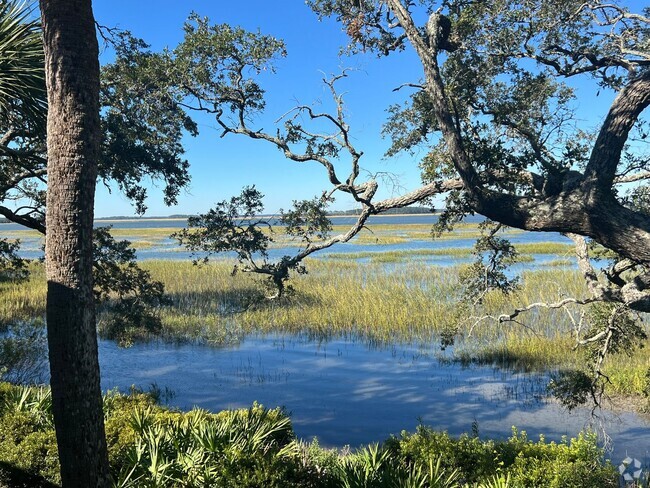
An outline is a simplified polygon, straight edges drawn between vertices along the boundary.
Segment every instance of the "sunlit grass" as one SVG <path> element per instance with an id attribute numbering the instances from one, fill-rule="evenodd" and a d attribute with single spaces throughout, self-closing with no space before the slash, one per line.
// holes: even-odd
<path id="1" fill-rule="evenodd" d="M 35 230 L 29 230 L 25 229 L 23 230 L 12 230 L 10 231 L 0 230 L 0 238 L 7 238 L 12 239 L 19 238 L 17 239 L 40 237 L 44 235 Z"/>
<path id="2" fill-rule="evenodd" d="M 46 284 L 44 268 L 40 263 L 34 263 L 29 266 L 30 271 L 30 275 L 28 279 L 22 282 L 4 281 L 0 281 L 0 331 L 8 324 L 12 322 L 23 321 L 27 321 L 37 317 L 43 317 L 45 313 L 45 304 Z"/>
<path id="3" fill-rule="evenodd" d="M 171 228 L 160 227 L 158 228 L 112 228 L 110 232 L 112 236 L 118 239 L 137 240 L 144 240 L 157 238 L 162 239 L 167 238 L 172 234 L 180 230 L 179 228 Z"/>
<path id="4" fill-rule="evenodd" d="M 566 310 L 532 312 L 521 317 L 521 323 L 498 324 L 493 321 L 476 322 L 469 314 L 459 317 L 457 305 L 458 289 L 458 268 L 423 266 L 411 263 L 388 267 L 384 264 L 312 260 L 308 264 L 309 274 L 294 278 L 295 296 L 279 301 L 264 301 L 248 308 L 249 301 L 258 296 L 248 276 L 230 276 L 231 266 L 221 262 L 198 268 L 186 262 L 156 261 L 144 263 L 155 277 L 164 281 L 175 305 L 163 312 L 164 333 L 170 337 L 201 338 L 207 341 L 219 343 L 235 341 L 251 333 L 285 332 L 301 334 L 322 340 L 342 336 L 361 338 L 373 344 L 416 343 L 437 343 L 441 331 L 461 318 L 460 338 L 455 347 L 455 355 L 462 360 L 525 370 L 545 370 L 560 367 L 582 367 L 585 360 L 580 350 L 574 350 L 572 322 Z M 538 301 L 553 302 L 564 296 L 586 296 L 587 291 L 583 280 L 577 271 L 566 269 L 543 269 L 524 273 L 521 289 L 509 296 L 496 292 L 486 296 L 484 312 L 495 316 Z M 647 355 L 637 354 L 630 357 L 609 359 L 605 367 L 612 378 L 611 390 L 615 392 L 642 392 L 645 371 L 649 368 Z M 579 309 L 568 310 L 577 318 Z"/>
<path id="5" fill-rule="evenodd" d="M 575 266 L 576 262 L 576 261 L 572 259 L 565 258 L 563 259 L 556 259 L 543 263 L 543 266 L 550 267 L 558 267 Z"/>
<path id="6" fill-rule="evenodd" d="M 469 247 L 465 248 L 455 247 L 454 248 L 416 249 L 385 251 L 364 251 L 345 253 L 331 253 L 323 254 L 322 257 L 333 260 L 342 261 L 369 260 L 376 262 L 400 262 L 415 257 L 438 256 L 463 257 L 470 257 L 473 249 Z"/>
<path id="7" fill-rule="evenodd" d="M 460 337 L 454 348 L 455 355 L 462 360 L 526 370 L 547 370 L 559 367 L 583 367 L 585 360 L 580 350 L 575 352 L 571 317 L 563 310 L 532 312 L 521 316 L 521 323 L 500 324 L 487 320 L 477 323 L 470 310 L 459 310 L 457 303 L 460 296 L 458 274 L 461 266 L 438 267 L 419 263 L 416 258 L 429 256 L 470 257 L 471 248 L 457 248 L 330 254 L 327 259 L 307 260 L 308 275 L 296 275 L 291 282 L 295 289 L 294 296 L 277 301 L 261 300 L 261 292 L 251 276 L 243 274 L 231 275 L 233 262 L 221 260 L 197 268 L 188 261 L 155 260 L 140 263 L 156 279 L 164 283 L 174 305 L 160 309 L 163 326 L 162 336 L 169 340 L 196 341 L 221 345 L 236 342 L 253 333 L 288 332 L 315 338 L 352 337 L 379 344 L 410 343 L 437 343 L 441 332 L 453 324 L 460 323 Z M 484 313 L 496 316 L 538 301 L 552 302 L 566 296 L 583 297 L 588 295 L 583 278 L 576 270 L 555 266 L 523 272 L 521 289 L 511 294 L 491 293 L 486 297 Z M 0 324 L 44 316 L 46 287 L 43 266 L 34 262 L 30 279 L 22 283 L 0 282 Z M 644 391 L 650 360 L 646 351 L 629 356 L 621 355 L 607 359 L 606 372 L 611 380 L 610 391 L 622 394 L 638 394 Z M 568 249 L 563 245 L 540 244 L 523 246 L 531 252 Z M 650 341 L 645 341 L 645 351 L 650 350 Z M 574 319 L 580 311 L 573 309 Z M 533 258 L 523 254 L 524 260 Z"/>
<path id="8" fill-rule="evenodd" d="M 136 240 L 132 242 L 131 243 L 131 247 L 134 249 L 148 249 L 153 248 L 153 247 L 162 245 L 162 241 L 161 240 L 155 241 L 157 240 Z"/>
<path id="9" fill-rule="evenodd" d="M 573 254 L 575 249 L 573 245 L 568 243 L 567 244 L 555 242 L 539 242 L 535 243 L 527 243 L 515 244 L 515 249 L 522 254 L 556 254 L 562 256 L 568 256 Z"/>

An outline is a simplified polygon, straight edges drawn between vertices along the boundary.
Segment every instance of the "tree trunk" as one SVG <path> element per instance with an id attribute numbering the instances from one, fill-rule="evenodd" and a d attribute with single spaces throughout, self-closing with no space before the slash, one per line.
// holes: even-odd
<path id="1" fill-rule="evenodd" d="M 47 306 L 46 310 L 53 408 L 63 487 L 108 487 L 108 463 L 102 409 L 92 277 L 92 237 L 94 196 L 100 135 L 98 46 L 90 0 L 40 0 L 44 37 L 46 77 L 49 107 L 47 126 L 48 176 L 46 225 L 48 230 L 46 240 Z"/>

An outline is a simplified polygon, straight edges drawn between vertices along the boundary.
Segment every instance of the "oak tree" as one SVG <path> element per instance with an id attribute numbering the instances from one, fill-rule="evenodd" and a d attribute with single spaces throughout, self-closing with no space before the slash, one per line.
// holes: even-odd
<path id="1" fill-rule="evenodd" d="M 255 116 L 264 109 L 264 92 L 255 74 L 273 69 L 273 59 L 285 55 L 284 46 L 278 39 L 217 25 L 195 15 L 186 26 L 185 41 L 163 55 L 185 91 L 187 109 L 211 113 L 225 135 L 238 134 L 276 146 L 288 159 L 301 163 L 310 162 L 323 166 L 330 187 L 312 202 L 296 202 L 295 214 L 322 219 L 328 200 L 344 192 L 359 204 L 358 220 L 346 233 L 318 238 L 299 231 L 302 246 L 297 254 L 271 262 L 262 252 L 250 259 L 238 243 L 266 245 L 254 228 L 241 224 L 240 215 L 219 211 L 227 201 L 196 220 L 197 227 L 178 236 L 194 250 L 222 251 L 226 242 L 239 253 L 241 270 L 268 275 L 281 292 L 288 273 L 308 255 L 356 236 L 371 215 L 444 196 L 446 206 L 436 230 L 447 229 L 468 214 L 481 214 L 493 222 L 479 246 L 479 254 L 492 253 L 481 269 L 492 266 L 493 277 L 478 294 L 497 287 L 507 291 L 511 285 L 502 275 L 500 260 L 512 258 L 507 242 L 495 239 L 496 230 L 504 225 L 530 231 L 563 233 L 575 241 L 577 262 L 589 289 L 589 296 L 528 306 L 492 319 L 510 323 L 529 310 L 601 303 L 607 306 L 593 315 L 595 327 L 577 329 L 578 343 L 593 349 L 592 394 L 605 382 L 601 367 L 606 354 L 626 344 L 640 345 L 646 333 L 637 325 L 640 313 L 650 311 L 650 216 L 648 212 L 648 122 L 643 113 L 650 102 L 650 17 L 648 11 L 631 12 L 622 2 L 545 0 L 540 2 L 363 0 L 311 0 L 307 2 L 321 18 L 335 17 L 349 37 L 348 52 L 371 52 L 382 58 L 410 48 L 420 62 L 422 79 L 407 80 L 395 90 L 411 90 L 403 104 L 390 107 L 383 133 L 393 141 L 385 156 L 426 154 L 420 161 L 424 185 L 394 198 L 378 199 L 379 178 L 362 178 L 364 152 L 357 147 L 345 117 L 345 101 L 335 87 L 348 71 L 325 80 L 336 109 L 329 113 L 304 104 L 284 113 L 280 126 L 270 131 L 255 126 Z M 588 103 L 607 94 L 610 105 L 597 127 L 580 119 L 577 104 L 582 98 Z M 592 264 L 595 244 L 608 251 L 606 265 L 601 273 Z"/>

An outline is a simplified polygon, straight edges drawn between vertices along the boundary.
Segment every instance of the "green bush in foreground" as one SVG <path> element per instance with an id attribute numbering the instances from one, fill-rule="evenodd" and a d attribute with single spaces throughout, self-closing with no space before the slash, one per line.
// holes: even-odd
<path id="1" fill-rule="evenodd" d="M 388 439 L 383 445 L 372 445 L 353 452 L 322 449 L 315 440 L 308 444 L 296 439 L 288 416 L 280 409 L 266 409 L 255 403 L 251 408 L 213 413 L 195 409 L 189 412 L 176 411 L 157 405 L 149 395 L 137 393 L 127 395 L 111 392 L 104 399 L 107 440 L 115 487 L 193 487 L 224 486 L 236 488 L 271 487 L 392 487 L 463 487 L 486 488 L 510 487 L 579 488 L 618 486 L 618 478 L 614 467 L 603 459 L 603 451 L 597 447 L 595 434 L 581 434 L 575 439 L 547 443 L 543 438 L 535 443 L 517 431 L 506 441 L 484 441 L 475 436 L 464 435 L 457 439 L 426 427 Z M 60 483 L 48 388 L 14 386 L 0 382 L 0 481 L 11 469 L 28 477 L 35 475 L 54 483 Z"/>

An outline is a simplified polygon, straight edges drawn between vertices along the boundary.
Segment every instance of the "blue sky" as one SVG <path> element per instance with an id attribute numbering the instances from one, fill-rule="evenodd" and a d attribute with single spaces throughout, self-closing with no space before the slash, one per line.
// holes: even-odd
<path id="1" fill-rule="evenodd" d="M 418 157 L 405 156 L 386 160 L 382 157 L 389 143 L 380 137 L 381 127 L 386 118 L 386 108 L 391 104 L 405 99 L 409 94 L 407 89 L 395 93 L 393 89 L 405 83 L 418 81 L 422 76 L 421 65 L 411 50 L 381 59 L 371 54 L 339 57 L 339 51 L 348 39 L 337 22 L 329 19 L 319 22 L 316 15 L 301 1 L 241 0 L 237 2 L 194 0 L 161 0 L 155 1 L 93 0 L 96 20 L 102 25 L 129 30 L 152 45 L 153 50 L 176 46 L 182 37 L 182 25 L 192 11 L 209 18 L 214 23 L 227 23 L 282 38 L 286 42 L 288 57 L 278 61 L 276 75 L 265 74 L 261 84 L 267 91 L 266 114 L 257 121 L 259 127 L 273 133 L 274 121 L 297 104 L 322 104 L 322 110 L 328 109 L 329 94 L 322 82 L 323 76 L 339 73 L 342 67 L 355 69 L 339 88 L 345 95 L 348 120 L 356 148 L 365 152 L 360 165 L 369 172 L 390 172 L 397 176 L 400 187 L 384 186 L 377 197 L 388 197 L 392 193 L 416 188 L 419 183 Z M 164 206 L 160 189 L 151 186 L 147 216 L 203 212 L 215 203 L 238 193 L 243 186 L 254 184 L 265 194 L 266 211 L 270 213 L 289 207 L 294 199 L 311 198 L 329 188 L 324 169 L 317 164 L 300 164 L 285 160 L 278 150 L 266 143 L 231 134 L 222 139 L 211 118 L 199 118 L 199 137 L 185 139 L 186 156 L 191 166 L 192 182 L 174 207 Z M 611 94 L 603 93 L 596 99 L 593 86 L 580 81 L 578 86 L 580 116 L 587 127 L 593 127 L 602 119 L 611 101 Z M 117 191 L 110 192 L 100 184 L 97 189 L 96 216 L 133 215 L 133 206 Z M 338 210 L 352 208 L 352 202 L 342 197 L 331 207 Z M 111 61 L 110 51 L 101 56 L 102 63 Z M 346 175 L 347 161 L 341 161 L 341 175 Z"/>
<path id="2" fill-rule="evenodd" d="M 182 25 L 192 10 L 216 23 L 228 23 L 281 38 L 286 42 L 288 57 L 277 62 L 277 74 L 264 76 L 263 86 L 267 91 L 267 114 L 257 123 L 269 132 L 276 119 L 297 104 L 322 104 L 323 109 L 328 108 L 329 94 L 321 80 L 324 76 L 340 72 L 341 66 L 355 69 L 339 88 L 346 94 L 348 118 L 357 148 L 364 151 L 362 167 L 371 172 L 391 172 L 397 174 L 402 188 L 415 188 L 420 182 L 416 159 L 406 157 L 388 161 L 381 158 L 389 142 L 380 138 L 380 133 L 388 105 L 406 97 L 408 92 L 393 93 L 392 89 L 406 82 L 415 82 L 420 78 L 421 68 L 412 52 L 406 52 L 388 59 L 378 59 L 372 54 L 352 57 L 339 57 L 340 48 L 347 40 L 339 24 L 331 20 L 318 21 L 317 16 L 301 1 L 276 2 L 253 0 L 234 2 L 195 0 L 181 2 L 169 0 L 156 1 L 95 0 L 93 4 L 96 20 L 102 25 L 127 29 L 151 44 L 154 50 L 175 46 L 182 39 Z M 177 207 L 165 207 L 161 194 L 154 186 L 150 191 L 147 215 L 166 215 L 176 213 L 194 213 L 206 210 L 216 202 L 238 193 L 243 186 L 254 184 L 266 195 L 265 203 L 268 213 L 289 207 L 294 199 L 310 198 L 329 188 L 323 167 L 313 164 L 299 164 L 285 160 L 278 150 L 261 141 L 252 141 L 242 136 L 230 135 L 222 139 L 211 118 L 200 118 L 199 122 L 200 136 L 185 139 L 186 155 L 191 165 L 192 181 L 188 190 L 181 195 Z M 132 214 L 133 210 L 128 201 L 116 191 L 110 193 L 100 184 L 97 189 L 96 212 L 97 217 Z M 345 209 L 352 207 L 349 200 L 337 200 L 332 208 Z M 102 54 L 102 62 L 110 62 L 110 52 Z M 347 162 L 342 160 L 341 174 L 346 175 Z M 386 189 L 382 196 L 389 196 L 394 189 Z"/>

